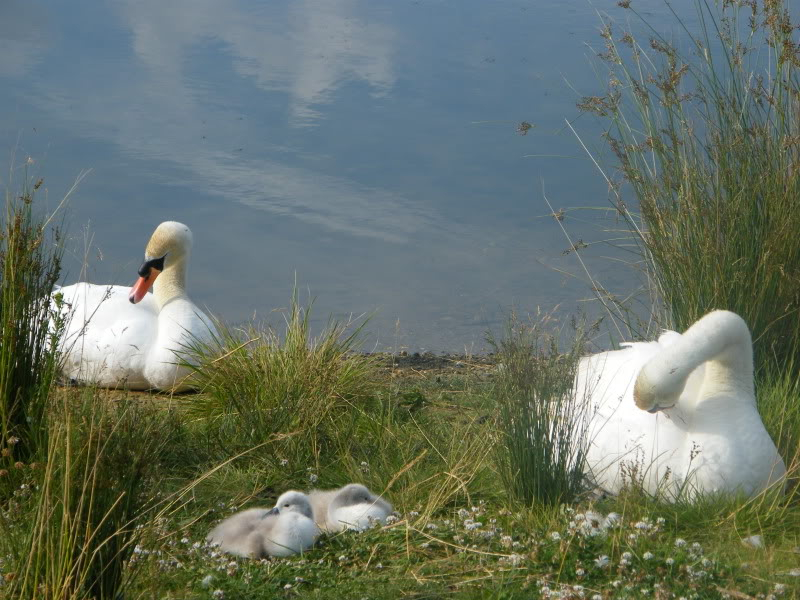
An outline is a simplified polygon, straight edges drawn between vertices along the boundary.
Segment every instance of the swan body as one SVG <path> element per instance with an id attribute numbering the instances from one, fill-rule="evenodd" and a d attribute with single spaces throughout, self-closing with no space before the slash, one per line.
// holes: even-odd
<path id="1" fill-rule="evenodd" d="M 631 343 L 621 350 L 606 352 L 582 358 L 576 376 L 575 393 L 586 402 L 588 423 L 587 473 L 598 486 L 614 494 L 629 483 L 639 484 L 649 493 L 673 500 L 679 497 L 695 497 L 699 494 L 736 493 L 752 496 L 782 480 L 787 470 L 757 411 L 754 390 L 752 344 L 749 330 L 741 317 L 729 311 L 714 311 L 701 318 L 684 333 L 666 332 L 655 342 Z"/>
<path id="2" fill-rule="evenodd" d="M 330 532 L 337 532 L 349 529 L 360 531 L 366 529 L 376 522 L 384 523 L 393 510 L 392 505 L 380 496 L 374 494 L 367 488 L 360 484 L 352 483 L 338 489 L 330 490 L 312 490 L 309 494 L 315 520 L 320 529 Z"/>
<path id="3" fill-rule="evenodd" d="M 209 543 L 220 546 L 222 550 L 242 557 L 260 558 L 264 556 L 284 557 L 303 552 L 313 546 L 319 531 L 313 519 L 312 509 L 307 495 L 296 491 L 287 491 L 279 497 L 274 508 L 270 509 L 258 508 L 246 510 L 236 514 L 223 521 L 210 532 L 206 539 Z"/>
<path id="4" fill-rule="evenodd" d="M 209 340 L 215 330 L 211 321 L 189 298 L 185 289 L 186 270 L 192 245 L 192 234 L 187 226 L 176 222 L 163 222 L 154 232 L 146 248 L 145 261 L 140 270 L 140 277 L 133 289 L 122 286 L 79 283 L 57 289 L 53 294 L 62 300 L 58 302 L 67 322 L 61 345 L 63 360 L 63 374 L 70 379 L 106 387 L 126 387 L 130 389 L 154 389 L 184 391 L 191 387 L 187 380 L 190 370 L 177 365 L 177 353 L 193 342 Z M 151 286 L 155 293 L 147 293 Z"/>

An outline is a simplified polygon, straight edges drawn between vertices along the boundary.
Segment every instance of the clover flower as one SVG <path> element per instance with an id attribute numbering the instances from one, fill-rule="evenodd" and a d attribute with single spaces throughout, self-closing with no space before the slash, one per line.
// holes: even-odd
<path id="1" fill-rule="evenodd" d="M 594 560 L 595 564 L 598 568 L 604 568 L 608 566 L 610 562 L 610 558 L 606 555 L 602 555 L 600 556 Z"/>

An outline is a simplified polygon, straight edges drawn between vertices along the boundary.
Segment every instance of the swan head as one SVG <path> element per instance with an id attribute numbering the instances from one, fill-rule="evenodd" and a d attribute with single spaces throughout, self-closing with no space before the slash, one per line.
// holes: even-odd
<path id="1" fill-rule="evenodd" d="M 132 288 L 129 298 L 130 302 L 135 304 L 142 300 L 146 294 L 152 287 L 159 274 L 170 266 L 183 261 L 190 252 L 192 244 L 192 234 L 187 225 L 174 221 L 167 221 L 160 224 L 153 233 L 145 249 L 145 258 L 138 272 L 139 278 Z"/>
<path id="2" fill-rule="evenodd" d="M 287 491 L 280 496 L 276 502 L 275 507 L 268 511 L 265 516 L 270 515 L 280 515 L 294 512 L 305 516 L 313 521 L 313 514 L 311 504 L 307 495 L 298 491 Z"/>
<path id="3" fill-rule="evenodd" d="M 388 515 L 392 510 L 392 505 L 381 497 L 373 493 L 365 486 L 361 484 L 353 483 L 342 487 L 332 501 L 329 510 L 334 510 L 338 508 L 362 504 L 370 504 L 385 510 Z"/>
<path id="4" fill-rule="evenodd" d="M 685 382 L 676 380 L 674 381 L 680 385 L 667 385 L 663 382 L 656 382 L 648 373 L 646 367 L 640 371 L 634 386 L 633 396 L 637 407 L 642 410 L 652 413 L 671 408 L 677 404 L 684 387 Z"/>

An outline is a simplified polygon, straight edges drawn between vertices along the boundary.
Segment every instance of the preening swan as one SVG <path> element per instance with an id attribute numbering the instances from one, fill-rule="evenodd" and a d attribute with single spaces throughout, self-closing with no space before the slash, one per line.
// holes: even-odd
<path id="1" fill-rule="evenodd" d="M 311 506 L 308 496 L 299 491 L 288 491 L 281 495 L 271 510 L 259 508 L 245 510 L 230 517 L 219 524 L 209 533 L 206 539 L 209 543 L 219 545 L 223 551 L 245 557 L 260 558 L 266 555 L 282 557 L 303 552 L 313 545 L 319 532 L 314 520 Z"/>
<path id="2" fill-rule="evenodd" d="M 673 500 L 683 493 L 688 499 L 700 493 L 741 493 L 751 496 L 780 481 L 787 470 L 757 411 L 754 390 L 752 340 L 747 326 L 741 317 L 729 311 L 714 311 L 701 318 L 684 333 L 666 332 L 655 342 L 632 343 L 620 350 L 600 353 L 581 359 L 576 378 L 576 393 L 587 399 L 589 410 L 587 469 L 594 482 L 603 489 L 616 493 L 627 483 L 638 482 L 648 492 Z"/>
<path id="3" fill-rule="evenodd" d="M 323 530 L 334 532 L 350 529 L 361 531 L 367 528 L 374 522 L 384 523 L 393 510 L 392 505 L 381 497 L 373 493 L 366 487 L 360 484 L 352 483 L 338 489 L 330 490 L 312 490 L 309 495 L 316 523 Z"/>
<path id="4" fill-rule="evenodd" d="M 189 370 L 176 364 L 178 360 L 175 353 L 196 339 L 207 340 L 214 330 L 211 321 L 189 298 L 185 289 L 187 268 L 192 245 L 192 233 L 186 225 L 168 220 L 157 227 L 146 246 L 144 262 L 139 270 L 139 278 L 132 289 L 122 286 L 79 283 L 58 289 L 53 295 L 61 294 L 68 322 L 61 344 L 64 360 L 63 370 L 65 376 L 77 381 L 94 383 L 103 387 L 126 387 L 130 389 L 154 389 L 182 391 L 190 387 L 186 380 Z M 147 293 L 152 286 L 153 294 Z"/>

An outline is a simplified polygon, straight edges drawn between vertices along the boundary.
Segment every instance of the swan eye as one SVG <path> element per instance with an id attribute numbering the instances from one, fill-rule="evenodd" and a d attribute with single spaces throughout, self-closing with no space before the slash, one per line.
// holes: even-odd
<path id="1" fill-rule="evenodd" d="M 137 272 L 142 277 L 148 277 L 151 269 L 155 268 L 159 271 L 164 271 L 164 262 L 166 255 L 162 256 L 162 257 L 145 261 Z"/>
<path id="2" fill-rule="evenodd" d="M 289 503 L 285 503 L 283 506 L 287 508 L 291 505 Z"/>

